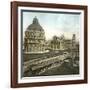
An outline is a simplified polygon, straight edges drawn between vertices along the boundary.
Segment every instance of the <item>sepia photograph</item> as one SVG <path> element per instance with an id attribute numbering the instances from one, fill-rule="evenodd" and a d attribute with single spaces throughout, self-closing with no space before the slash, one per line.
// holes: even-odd
<path id="1" fill-rule="evenodd" d="M 79 46 L 80 34 L 81 24 L 80 26 L 81 17 L 80 12 L 72 12 L 74 13 L 66 12 L 57 12 L 51 11 L 53 12 L 43 11 L 38 11 L 22 10 L 22 29 L 23 33 L 22 38 L 23 38 L 22 47 L 22 57 L 23 61 L 22 70 L 22 77 L 27 77 L 42 76 L 61 75 L 70 75 L 79 74 Z"/>

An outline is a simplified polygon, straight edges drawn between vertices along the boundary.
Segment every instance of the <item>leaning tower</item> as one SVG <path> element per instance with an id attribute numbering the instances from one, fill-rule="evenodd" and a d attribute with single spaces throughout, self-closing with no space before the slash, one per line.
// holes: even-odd
<path id="1" fill-rule="evenodd" d="M 75 50 L 76 46 L 76 36 L 77 35 L 73 34 L 72 39 L 72 48 L 74 48 Z"/>

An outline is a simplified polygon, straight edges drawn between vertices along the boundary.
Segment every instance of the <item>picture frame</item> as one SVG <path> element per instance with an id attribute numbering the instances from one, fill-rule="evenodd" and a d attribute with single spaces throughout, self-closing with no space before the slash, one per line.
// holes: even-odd
<path id="1" fill-rule="evenodd" d="M 48 3 L 44 3 L 24 2 L 14 1 L 12 2 L 11 3 L 11 86 L 12 88 L 25 87 L 31 87 L 46 86 L 61 85 L 74 84 L 78 84 L 87 83 L 88 79 L 87 64 L 87 35 L 88 31 L 87 30 L 87 6 L 81 5 L 76 5 L 60 4 Z M 48 28 L 52 30 L 51 30 L 49 34 L 46 34 L 48 38 L 55 34 L 55 35 L 59 35 L 58 32 L 62 33 L 61 32 L 60 30 L 63 29 L 64 33 L 68 39 L 71 34 L 72 33 L 69 33 L 77 29 L 79 34 L 76 33 L 76 30 L 75 32 L 77 35 L 79 40 L 77 44 L 80 46 L 77 47 L 73 51 L 73 48 L 76 43 L 72 44 L 70 44 L 68 45 L 65 41 L 67 41 L 66 39 L 64 40 L 64 45 L 63 43 L 62 48 L 57 46 L 57 47 L 53 47 L 53 43 L 48 45 L 51 45 L 49 49 L 47 51 L 50 55 L 44 54 L 39 54 L 39 58 L 44 57 L 41 62 L 43 63 L 46 64 L 46 61 L 51 60 L 49 66 L 50 67 L 46 67 L 43 69 L 40 68 L 43 65 L 38 62 L 37 62 L 38 58 L 36 55 L 36 52 L 46 51 L 47 47 L 48 43 L 49 42 L 45 40 L 44 33 L 47 32 L 46 31 L 44 32 L 42 27 L 43 26 L 45 30 L 45 26 L 43 25 L 46 25 L 47 31 L 48 32 L 49 32 Z M 45 42 L 45 49 L 41 46 L 39 46 L 36 50 L 36 46 L 32 45 L 33 49 L 32 50 L 31 45 L 29 49 L 25 43 L 28 39 L 27 38 L 27 34 L 30 34 L 28 33 L 22 33 L 26 31 L 23 29 L 27 27 L 24 26 L 26 25 L 29 27 L 26 29 L 36 29 L 35 27 L 39 28 L 39 32 L 44 34 L 40 35 L 44 38 L 43 40 L 45 41 L 41 41 L 39 39 L 39 45 L 42 42 L 44 43 Z M 63 52 L 64 58 L 67 56 L 65 56 L 70 54 L 73 58 L 73 53 L 71 53 L 77 51 L 77 54 L 79 51 L 77 62 L 72 60 L 72 58 L 68 60 L 67 59 L 63 59 L 63 63 L 69 63 L 65 65 L 72 65 L 67 67 L 73 72 L 68 73 L 68 68 L 65 73 L 64 68 L 62 73 L 56 74 L 57 73 L 61 71 L 53 71 L 52 67 L 57 67 L 58 63 L 57 65 L 58 62 L 60 67 L 62 61 L 54 61 L 53 57 L 56 58 L 56 55 L 55 57 L 53 56 L 57 54 L 55 53 L 59 53 L 61 55 L 60 53 Z M 75 38 L 75 34 L 73 34 L 73 36 L 70 42 L 71 43 L 75 40 L 77 41 Z M 35 65 L 35 63 L 38 63 L 35 67 L 30 68 L 32 63 L 32 61 Z M 54 37 L 55 40 L 61 40 L 64 36 L 59 38 L 58 37 Z M 30 64 L 29 71 L 29 75 L 26 71 L 29 65 L 27 64 Z M 56 27 L 54 27 L 52 26 L 56 26 L 60 29 L 58 30 L 56 30 Z M 31 57 L 35 58 L 33 61 L 30 60 Z M 37 70 L 34 68 L 38 68 L 39 67 L 39 69 L 38 70 L 34 72 L 33 70 Z M 59 27 L 60 22 L 61 20 L 61 23 L 62 27 Z M 35 55 L 33 54 L 31 56 L 31 52 L 34 53 L 35 50 Z M 34 30 L 34 35 L 37 31 Z M 29 59 L 29 61 L 24 61 L 24 59 L 27 60 Z M 60 57 L 56 59 L 56 60 L 62 57 L 60 55 Z M 52 51 L 55 54 L 52 54 L 51 56 Z M 24 44 L 24 50 L 23 48 L 23 43 Z M 37 26 L 32 26 L 35 24 Z M 48 72 L 52 72 L 48 74 L 47 75 Z M 31 75 L 31 77 L 27 76 L 30 75 Z M 42 25 L 41 27 L 40 25 L 41 23 Z M 51 23 L 51 27 L 49 27 L 50 25 Z M 69 47 L 73 47 L 71 49 Z M 79 48 L 78 51 L 77 50 L 77 48 Z M 49 57 L 48 59 L 45 57 Z M 58 44 L 61 45 L 62 43 Z M 80 67 L 77 69 L 75 68 Z M 37 18 L 38 16 L 39 20 Z M 55 29 L 55 30 L 53 30 L 53 28 Z M 30 41 L 32 40 L 30 39 L 29 39 Z M 72 46 L 70 46 L 70 45 L 74 45 Z M 69 49 L 65 48 L 68 47 L 68 48 Z M 24 51 L 25 48 L 26 51 Z M 59 70 L 58 67 L 57 70 Z M 31 71 L 32 74 L 30 74 Z M 42 23 L 39 22 L 41 21 Z M 66 53 L 68 52 L 69 54 Z M 74 68 L 72 69 L 69 68 Z M 62 18 L 61 16 L 62 14 Z M 46 18 L 46 22 L 45 20 Z M 25 36 L 26 34 L 26 38 Z M 24 40 L 25 38 L 25 42 Z M 70 53 L 69 51 L 70 49 Z M 28 55 L 29 53 L 29 57 Z M 43 75 L 42 73 L 43 71 Z"/>

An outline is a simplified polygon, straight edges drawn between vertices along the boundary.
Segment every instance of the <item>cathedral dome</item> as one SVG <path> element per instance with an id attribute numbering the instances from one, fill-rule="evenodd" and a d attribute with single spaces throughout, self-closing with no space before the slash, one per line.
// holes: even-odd
<path id="1" fill-rule="evenodd" d="M 36 16 L 33 20 L 32 24 L 30 24 L 27 28 L 27 30 L 33 30 L 44 31 L 40 24 L 39 23 L 37 18 Z"/>

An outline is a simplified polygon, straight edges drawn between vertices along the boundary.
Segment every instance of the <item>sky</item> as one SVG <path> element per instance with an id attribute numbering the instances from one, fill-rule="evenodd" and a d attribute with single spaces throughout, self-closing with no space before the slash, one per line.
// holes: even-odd
<path id="1" fill-rule="evenodd" d="M 82 15 L 78 14 L 69 14 L 65 13 L 67 14 L 63 13 L 64 14 L 60 13 L 56 14 L 57 13 L 48 13 L 34 12 L 23 12 L 23 35 L 24 33 L 25 32 L 27 27 L 28 27 L 28 25 L 32 24 L 33 18 L 36 16 L 37 17 L 40 24 L 43 28 L 45 32 L 46 39 L 48 40 L 50 39 L 55 35 L 59 37 L 62 35 L 66 36 L 64 37 L 70 39 L 72 38 L 72 34 L 76 34 L 77 41 L 80 37 L 79 35 L 80 31 L 80 26 L 81 28 L 80 23 L 81 20 L 80 16 Z"/>

